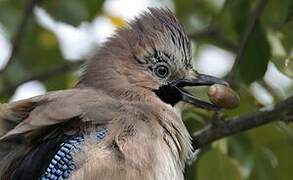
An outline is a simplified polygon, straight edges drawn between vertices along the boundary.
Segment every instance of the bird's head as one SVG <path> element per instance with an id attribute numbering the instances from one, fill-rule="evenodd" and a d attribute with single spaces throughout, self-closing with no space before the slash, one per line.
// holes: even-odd
<path id="1" fill-rule="evenodd" d="M 127 27 L 122 28 L 102 46 L 95 58 L 89 62 L 80 83 L 94 86 L 97 88 L 107 88 L 108 90 L 123 89 L 136 89 L 138 88 L 151 91 L 163 101 L 166 103 L 173 105 L 182 100 L 202 108 L 209 109 L 217 109 L 216 105 L 201 100 L 182 88 L 186 86 L 197 86 L 217 84 L 228 84 L 224 81 L 214 77 L 198 73 L 192 66 L 191 44 L 189 39 L 183 28 L 173 13 L 167 9 L 161 9 L 151 8 L 143 14 L 129 23 Z"/>

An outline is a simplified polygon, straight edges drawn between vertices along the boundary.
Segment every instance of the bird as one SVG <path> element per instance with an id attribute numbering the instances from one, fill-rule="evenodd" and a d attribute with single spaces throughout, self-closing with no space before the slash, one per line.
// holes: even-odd
<path id="1" fill-rule="evenodd" d="M 219 110 L 218 106 L 210 102 L 205 101 L 188 91 L 185 87 L 207 86 L 215 84 L 228 85 L 224 80 L 200 73 L 194 69 L 192 61 L 191 41 L 175 14 L 167 8 L 148 8 L 148 9 L 128 23 L 125 27 L 119 28 L 113 36 L 97 49 L 94 56 L 86 62 L 82 75 L 76 85 L 70 89 L 54 91 L 27 99 L 3 104 L 0 110 L 0 180 L 12 179 L 21 180 L 32 179 L 53 180 L 57 179 L 94 180 L 183 180 L 185 163 L 193 154 L 190 136 L 182 120 L 179 102 L 184 102 L 208 110 Z"/>

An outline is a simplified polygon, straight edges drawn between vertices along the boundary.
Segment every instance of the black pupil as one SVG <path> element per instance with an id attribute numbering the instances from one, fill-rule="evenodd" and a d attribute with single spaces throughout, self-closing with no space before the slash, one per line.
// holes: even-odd
<path id="1" fill-rule="evenodd" d="M 160 77 L 164 77 L 168 74 L 168 70 L 167 67 L 163 66 L 159 66 L 158 68 L 157 66 L 157 75 Z"/>

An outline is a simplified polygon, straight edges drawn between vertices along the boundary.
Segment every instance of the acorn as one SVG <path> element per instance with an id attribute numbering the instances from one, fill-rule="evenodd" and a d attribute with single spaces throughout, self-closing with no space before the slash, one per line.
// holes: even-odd
<path id="1" fill-rule="evenodd" d="M 222 108 L 228 109 L 232 109 L 238 107 L 240 102 L 240 98 L 238 94 L 233 90 L 229 87 L 223 85 L 217 84 L 211 85 L 208 91 L 208 95 L 211 102 Z"/>

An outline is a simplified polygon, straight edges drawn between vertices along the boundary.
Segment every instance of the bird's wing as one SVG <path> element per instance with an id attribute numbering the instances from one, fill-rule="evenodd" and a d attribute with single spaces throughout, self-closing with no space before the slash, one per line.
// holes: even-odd
<path id="1" fill-rule="evenodd" d="M 1 129 L 0 146 L 0 179 L 4 177 L 7 178 L 27 175 L 31 177 L 38 177 L 40 173 L 56 152 L 61 144 L 71 139 L 77 133 L 71 131 L 80 131 L 79 127 L 81 123 L 100 124 L 104 124 L 111 120 L 112 113 L 115 113 L 115 109 L 119 108 L 119 103 L 102 92 L 88 89 L 73 89 L 71 90 L 58 91 L 24 100 L 2 105 L 0 111 L 0 125 Z"/>
<path id="2" fill-rule="evenodd" d="M 0 141 L 12 138 L 35 131 L 58 124 L 64 123 L 77 118 L 83 121 L 93 121 L 93 123 L 103 123 L 103 121 L 107 121 L 110 111 L 109 110 L 114 108 L 119 105 L 111 98 L 103 93 L 88 89 L 74 89 L 72 90 L 58 91 L 12 103 L 3 105 L 0 112 Z"/>

